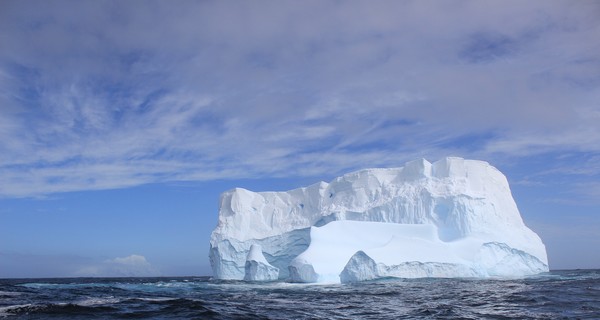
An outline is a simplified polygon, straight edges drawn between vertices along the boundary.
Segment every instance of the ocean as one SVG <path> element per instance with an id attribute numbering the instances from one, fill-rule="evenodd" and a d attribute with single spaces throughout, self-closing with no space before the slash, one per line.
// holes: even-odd
<path id="1" fill-rule="evenodd" d="M 282 282 L 264 283 L 247 283 L 239 281 L 214 281 L 207 277 L 147 278 L 67 278 L 45 279 L 0 279 L 0 317 L 31 319 L 121 319 L 125 318 L 192 319 L 600 319 L 600 270 L 570 270 L 551 272 L 528 278 L 508 280 L 456 279 L 429 278 L 419 279 L 388 279 L 352 284 L 309 285 Z"/>

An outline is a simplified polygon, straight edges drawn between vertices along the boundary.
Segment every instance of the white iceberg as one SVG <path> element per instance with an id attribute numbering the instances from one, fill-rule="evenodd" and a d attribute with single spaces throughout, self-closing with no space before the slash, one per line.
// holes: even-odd
<path id="1" fill-rule="evenodd" d="M 251 281 L 270 281 L 277 280 L 279 275 L 279 269 L 269 264 L 263 254 L 261 246 L 256 244 L 251 246 L 246 260 L 245 267 L 245 273 L 244 280 Z"/>
<path id="2" fill-rule="evenodd" d="M 263 280 L 262 272 L 247 271 L 247 261 L 260 261 L 247 259 L 253 245 L 260 245 L 261 266 L 278 269 L 278 278 L 302 282 L 349 282 L 375 279 L 381 277 L 516 277 L 547 271 L 548 265 L 545 247 L 539 237 L 524 225 L 504 175 L 486 162 L 456 158 L 446 158 L 432 164 L 423 159 L 410 162 L 401 168 L 379 169 L 367 169 L 347 174 L 328 183 L 322 182 L 307 187 L 284 192 L 253 192 L 238 188 L 222 194 L 218 225 L 211 235 L 210 259 L 215 278 Z M 275 272 L 271 272 L 264 280 L 270 280 Z"/>

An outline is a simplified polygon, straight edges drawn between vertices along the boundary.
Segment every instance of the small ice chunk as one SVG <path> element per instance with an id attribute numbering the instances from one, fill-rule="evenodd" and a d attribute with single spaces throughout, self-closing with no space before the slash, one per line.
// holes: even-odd
<path id="1" fill-rule="evenodd" d="M 340 275 L 340 279 L 342 283 L 357 282 L 361 281 L 372 280 L 378 278 L 379 276 L 376 262 L 370 257 L 362 251 L 358 251 L 352 256 L 342 271 Z"/>
<path id="2" fill-rule="evenodd" d="M 245 268 L 245 275 L 244 280 L 251 281 L 273 281 L 278 279 L 279 273 L 279 269 L 271 265 L 265 258 L 260 245 L 253 244 L 250 249 L 246 259 Z"/>

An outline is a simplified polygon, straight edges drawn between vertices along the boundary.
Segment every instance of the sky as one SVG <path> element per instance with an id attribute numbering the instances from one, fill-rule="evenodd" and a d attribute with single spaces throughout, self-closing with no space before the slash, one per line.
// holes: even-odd
<path id="1" fill-rule="evenodd" d="M 282 191 L 326 180 L 360 168 L 402 166 L 405 162 L 423 157 L 432 162 L 448 155 L 487 161 L 505 173 L 525 223 L 539 235 L 546 245 L 551 269 L 600 268 L 600 173 L 600 3 L 596 1 L 142 1 L 1 1 L 0 6 L 0 277 L 144 276 L 211 275 L 207 252 L 210 233 L 217 223 L 219 194 L 237 186 L 256 191 Z"/>

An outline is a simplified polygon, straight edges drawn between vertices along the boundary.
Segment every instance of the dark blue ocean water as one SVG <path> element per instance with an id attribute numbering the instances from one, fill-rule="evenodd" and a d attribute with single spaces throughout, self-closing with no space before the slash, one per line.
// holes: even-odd
<path id="1" fill-rule="evenodd" d="M 513 280 L 421 279 L 389 279 L 349 285 L 309 285 L 280 282 L 264 284 L 229 281 L 214 281 L 201 277 L 179 278 L 87 278 L 65 279 L 0 279 L 0 317 L 34 319 L 60 318 L 81 319 L 141 318 L 252 319 L 483 319 L 600 319 L 600 270 L 574 270 L 570 271 L 557 271 L 529 278 Z"/>

